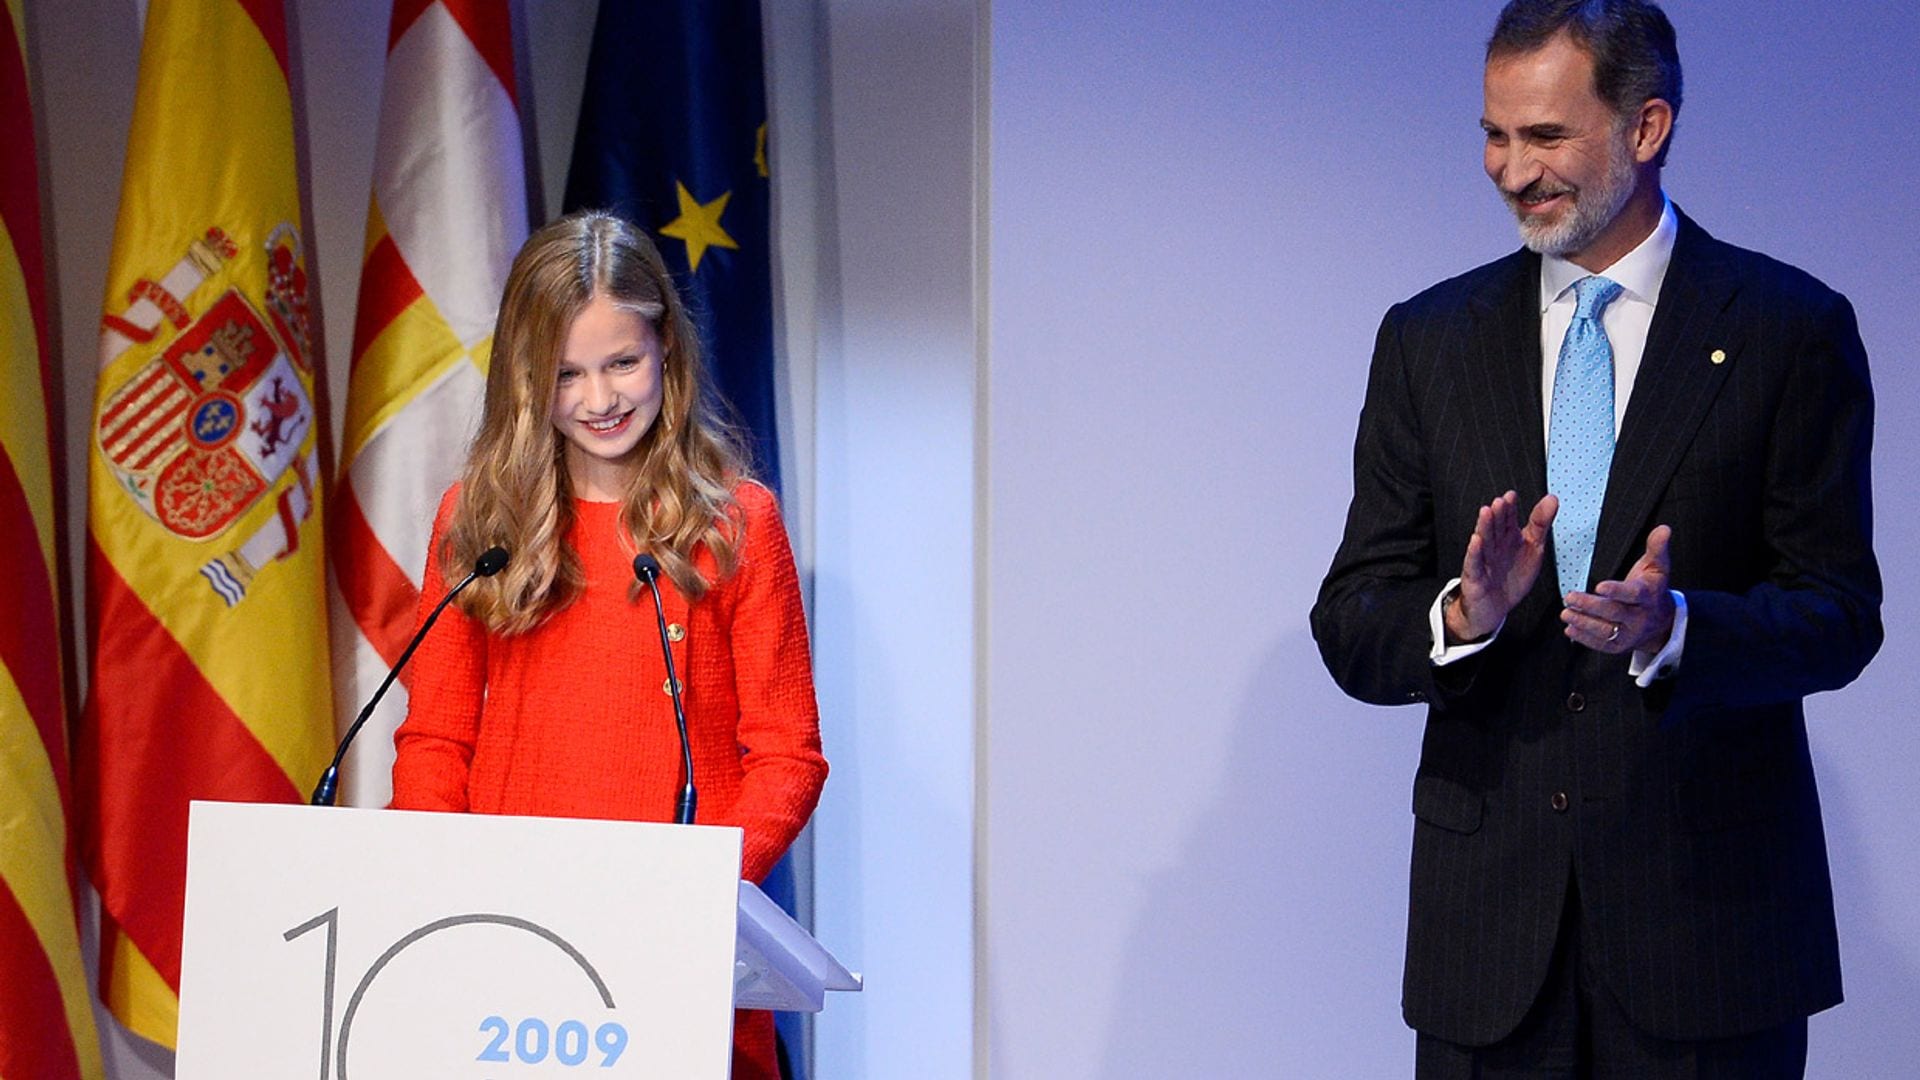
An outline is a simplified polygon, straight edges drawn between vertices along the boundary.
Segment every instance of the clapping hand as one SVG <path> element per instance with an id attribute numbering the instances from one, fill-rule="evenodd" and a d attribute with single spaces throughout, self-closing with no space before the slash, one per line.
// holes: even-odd
<path id="1" fill-rule="evenodd" d="M 1673 625 L 1675 607 L 1669 585 L 1671 562 L 1669 551 L 1671 528 L 1661 524 L 1649 533 L 1645 552 L 1623 580 L 1597 583 L 1592 593 L 1568 592 L 1561 617 L 1568 638 L 1597 651 L 1613 654 L 1640 651 L 1655 653 L 1665 646 Z"/>
<path id="2" fill-rule="evenodd" d="M 1544 562 L 1547 538 L 1559 504 L 1555 495 L 1542 496 L 1521 524 L 1517 492 L 1509 490 L 1478 511 L 1475 528 L 1464 557 L 1457 600 L 1447 605 L 1443 614 L 1448 637 L 1455 642 L 1473 642 L 1494 632 L 1534 584 Z"/>

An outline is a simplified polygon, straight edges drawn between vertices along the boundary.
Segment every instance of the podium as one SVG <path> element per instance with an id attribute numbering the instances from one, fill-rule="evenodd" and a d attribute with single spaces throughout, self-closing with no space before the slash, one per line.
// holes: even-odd
<path id="1" fill-rule="evenodd" d="M 368 1080 L 403 1077 L 496 1078 L 519 1076 L 727 1080 L 734 1007 L 819 1011 L 829 990 L 859 990 L 861 982 L 750 883 L 738 880 L 741 830 L 722 827 L 195 801 L 191 807 L 176 1076 L 179 1080 L 273 1077 Z"/>

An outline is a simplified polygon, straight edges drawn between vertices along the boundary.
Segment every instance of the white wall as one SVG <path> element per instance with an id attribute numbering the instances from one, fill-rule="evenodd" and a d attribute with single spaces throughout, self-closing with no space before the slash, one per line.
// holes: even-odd
<path id="1" fill-rule="evenodd" d="M 824 736 L 833 770 L 816 817 L 816 934 L 866 977 L 868 990 L 854 999 L 836 999 L 815 1028 L 821 1076 L 837 1078 L 957 1078 L 971 1075 L 973 957 L 972 914 L 974 663 L 975 262 L 975 7 L 971 0 L 827 0 L 821 21 L 818 288 L 814 642 Z"/>
<path id="2" fill-rule="evenodd" d="M 993 17 L 990 414 L 991 590 L 985 938 L 994 1078 L 1394 1075 L 1408 1071 L 1397 1008 L 1408 784 L 1420 729 L 1417 715 L 1371 715 L 1342 701 L 1320 670 L 1304 617 L 1344 510 L 1344 464 L 1374 322 L 1389 301 L 1508 244 L 1494 207 L 1462 199 L 1458 225 L 1411 252 L 1395 234 L 1445 189 L 1449 160 L 1418 173 L 1392 160 L 1438 149 L 1471 166 L 1473 117 L 1391 116 L 1387 102 L 1478 77 L 1471 30 L 1432 40 L 1427 75 L 1386 87 L 1374 71 L 1345 69 L 1342 44 L 1359 51 L 1379 29 L 1318 5 L 1211 5 L 996 7 Z"/>
<path id="3" fill-rule="evenodd" d="M 1394 1076 L 1410 1073 L 1412 1042 L 1398 1015 L 1411 797 L 1422 715 L 1346 701 L 1321 669 L 1305 620 L 1350 496 L 1349 456 L 1374 328 L 1388 304 L 1516 246 L 1514 231 L 1479 167 L 1480 51 L 1498 4 L 1082 3 L 992 5 L 987 697 L 983 937 L 993 1078 Z M 1920 329 L 1912 299 L 1920 218 L 1893 190 L 1920 160 L 1910 115 L 1920 99 L 1911 52 L 1920 21 L 1909 6 L 1673 2 L 1689 84 L 1667 180 L 1677 200 L 1711 231 L 1808 267 L 1854 298 L 1878 370 L 1880 549 L 1888 577 L 1888 647 L 1858 685 L 1808 704 L 1834 862 L 1851 1002 L 1813 1020 L 1813 1077 L 1906 1076 L 1920 1052 L 1920 1031 L 1902 1014 L 1920 994 L 1920 827 L 1905 805 L 1920 735 L 1903 675 L 1915 665 L 1915 489 L 1906 477 L 1920 447 L 1920 376 L 1906 360 Z"/>

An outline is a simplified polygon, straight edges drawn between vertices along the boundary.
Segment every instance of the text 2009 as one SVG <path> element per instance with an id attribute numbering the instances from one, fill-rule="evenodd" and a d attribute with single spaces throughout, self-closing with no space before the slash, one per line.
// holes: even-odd
<path id="1" fill-rule="evenodd" d="M 584 1065 L 593 1050 L 600 1054 L 599 1067 L 612 1067 L 628 1046 L 628 1031 L 618 1022 L 603 1023 L 593 1031 L 590 1041 L 587 1025 L 577 1020 L 567 1020 L 554 1027 L 537 1018 L 524 1019 L 516 1026 L 498 1015 L 484 1018 L 478 1029 L 494 1036 L 475 1059 L 484 1062 L 509 1062 L 516 1059 L 528 1065 L 542 1063 L 549 1055 L 565 1066 Z"/>

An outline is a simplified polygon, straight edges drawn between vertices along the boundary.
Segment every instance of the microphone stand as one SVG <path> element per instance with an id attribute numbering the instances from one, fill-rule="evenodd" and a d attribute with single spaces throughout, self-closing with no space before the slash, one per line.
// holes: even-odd
<path id="1" fill-rule="evenodd" d="M 339 769 L 348 748 L 376 707 L 442 612 L 455 597 L 477 578 L 495 575 L 507 564 L 509 556 L 504 548 L 496 546 L 487 550 L 477 559 L 474 567 L 433 609 L 342 738 L 329 765 L 323 773 L 310 798 L 310 806 L 331 806 L 335 804 Z"/>
<path id="2" fill-rule="evenodd" d="M 657 559 L 648 554 L 640 554 L 633 561 L 635 574 L 647 587 L 653 598 L 659 635 L 667 674 L 667 686 L 671 696 L 682 756 L 683 787 L 676 800 L 675 824 L 694 824 L 698 794 L 693 779 L 693 764 L 679 681 L 676 675 L 662 600 L 657 585 L 657 579 L 660 569 Z"/>

